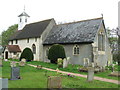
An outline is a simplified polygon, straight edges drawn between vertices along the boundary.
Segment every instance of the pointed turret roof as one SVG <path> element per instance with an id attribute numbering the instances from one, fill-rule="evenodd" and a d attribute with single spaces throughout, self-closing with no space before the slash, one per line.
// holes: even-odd
<path id="1" fill-rule="evenodd" d="M 25 11 L 18 16 L 18 17 L 25 16 L 30 17 Z"/>

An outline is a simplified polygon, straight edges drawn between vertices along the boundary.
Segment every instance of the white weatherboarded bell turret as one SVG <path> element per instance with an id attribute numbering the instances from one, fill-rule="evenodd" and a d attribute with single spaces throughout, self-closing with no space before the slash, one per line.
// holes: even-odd
<path id="1" fill-rule="evenodd" d="M 18 30 L 22 30 L 24 27 L 28 22 L 28 18 L 31 17 L 25 12 L 25 8 L 22 14 L 21 12 L 21 14 L 17 17 L 19 17 L 18 22 Z"/>

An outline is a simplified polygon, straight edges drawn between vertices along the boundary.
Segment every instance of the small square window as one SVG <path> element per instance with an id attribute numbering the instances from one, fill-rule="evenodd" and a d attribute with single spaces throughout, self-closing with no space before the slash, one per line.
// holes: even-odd
<path id="1" fill-rule="evenodd" d="M 27 43 L 29 43 L 29 37 L 27 40 Z"/>
<path id="2" fill-rule="evenodd" d="M 16 40 L 16 45 L 18 42 L 18 40 Z"/>
<path id="3" fill-rule="evenodd" d="M 35 42 L 37 42 L 37 38 L 35 38 Z"/>
<path id="4" fill-rule="evenodd" d="M 11 44 L 13 44 L 13 40 L 12 39 Z"/>

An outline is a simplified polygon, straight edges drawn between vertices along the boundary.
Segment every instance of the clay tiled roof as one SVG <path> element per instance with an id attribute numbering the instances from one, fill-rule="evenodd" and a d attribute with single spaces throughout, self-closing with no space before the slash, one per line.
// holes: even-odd
<path id="1" fill-rule="evenodd" d="M 8 48 L 9 52 L 21 52 L 21 51 L 18 45 L 7 45 L 6 47 Z"/>

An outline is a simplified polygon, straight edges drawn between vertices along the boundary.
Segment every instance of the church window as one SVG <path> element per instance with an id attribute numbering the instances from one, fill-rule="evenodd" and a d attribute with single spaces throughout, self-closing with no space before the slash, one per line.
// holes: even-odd
<path id="1" fill-rule="evenodd" d="M 27 18 L 26 17 L 25 22 L 27 22 Z"/>
<path id="2" fill-rule="evenodd" d="M 37 36 L 35 39 L 35 42 L 37 42 Z"/>
<path id="3" fill-rule="evenodd" d="M 16 40 L 16 45 L 18 42 L 18 40 Z"/>
<path id="4" fill-rule="evenodd" d="M 80 49 L 79 51 L 79 46 L 77 45 L 76 44 L 73 48 L 73 55 L 79 55 Z"/>
<path id="5" fill-rule="evenodd" d="M 20 17 L 20 22 L 22 22 L 22 19 Z"/>
<path id="6" fill-rule="evenodd" d="M 46 57 L 48 57 L 49 52 L 49 48 L 47 48 L 46 51 Z"/>
<path id="7" fill-rule="evenodd" d="M 105 34 L 104 36 L 103 32 L 102 32 L 98 34 L 98 50 L 100 51 L 104 51 L 105 49 Z"/>
<path id="8" fill-rule="evenodd" d="M 36 47 L 34 43 L 32 46 L 33 54 L 36 54 Z"/>
<path id="9" fill-rule="evenodd" d="M 27 40 L 27 43 L 29 43 L 29 37 Z"/>
<path id="10" fill-rule="evenodd" d="M 11 44 L 13 44 L 13 40 L 12 39 Z"/>

